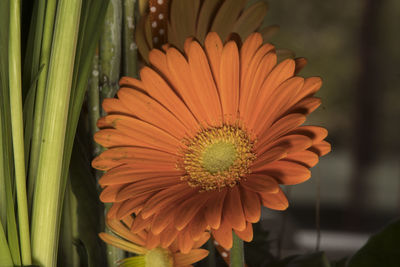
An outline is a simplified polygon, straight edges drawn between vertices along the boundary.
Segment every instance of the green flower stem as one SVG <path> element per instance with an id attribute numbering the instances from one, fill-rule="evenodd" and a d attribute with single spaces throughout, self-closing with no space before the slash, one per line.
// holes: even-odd
<path id="1" fill-rule="evenodd" d="M 62 0 L 58 2 L 56 22 L 54 29 L 54 36 L 49 67 L 46 97 L 44 103 L 43 126 L 38 167 L 33 205 L 32 222 L 32 252 L 35 264 L 45 267 L 56 266 L 57 249 L 60 218 L 60 212 L 63 200 L 62 183 L 62 174 L 64 142 L 67 123 L 71 87 L 74 68 L 74 64 L 81 9 L 82 0 Z"/>
<path id="2" fill-rule="evenodd" d="M 133 77 L 137 77 L 137 46 L 134 39 L 135 23 L 135 8 L 137 0 L 124 0 L 123 3 L 123 58 L 122 56 L 123 62 L 123 74 L 127 76 Z"/>
<path id="3" fill-rule="evenodd" d="M 16 0 L 10 2 L 9 47 L 9 75 L 10 97 L 11 117 L 12 133 L 14 157 L 17 199 L 18 211 L 19 229 L 21 250 L 22 262 L 23 265 L 31 265 L 31 253 L 29 227 L 29 220 L 27 204 L 26 185 L 25 163 L 24 154 L 24 142 L 23 129 L 22 96 L 21 73 L 21 50 L 20 27 L 20 1 Z"/>
<path id="4" fill-rule="evenodd" d="M 109 244 L 106 244 L 107 261 L 108 265 L 109 266 L 113 266 L 120 260 L 124 259 L 125 257 L 125 252 L 121 249 Z M 106 211 L 106 213 L 111 206 L 111 203 L 105 203 Z M 113 235 L 112 231 L 106 227 L 105 232 Z"/>
<path id="5" fill-rule="evenodd" d="M 120 0 L 111 0 L 107 10 L 104 24 L 104 28 L 100 40 L 99 48 L 100 50 L 99 60 L 100 76 L 100 101 L 106 98 L 114 97 L 119 87 L 118 83 L 120 76 L 121 54 L 121 40 L 122 18 L 122 5 Z M 120 249 L 107 245 L 106 249 L 108 266 L 114 266 L 116 262 L 124 257 L 124 252 Z"/>
<path id="6" fill-rule="evenodd" d="M 244 265 L 244 256 L 243 241 L 233 232 L 232 231 L 233 237 L 233 244 L 232 248 L 230 252 L 230 267 L 243 267 Z"/>
<path id="7" fill-rule="evenodd" d="M 39 154 L 41 142 L 43 107 L 47 79 L 49 67 L 50 56 L 53 33 L 53 30 L 57 1 L 47 1 L 44 25 L 41 47 L 40 66 L 44 67 L 38 79 L 36 92 L 35 105 L 33 128 L 31 146 L 29 171 L 28 188 L 28 198 L 30 203 L 32 203 L 34 188 L 36 177 L 39 158 Z"/>
<path id="8" fill-rule="evenodd" d="M 88 93 L 88 102 L 89 124 L 90 136 L 92 136 L 99 130 L 97 126 L 97 121 L 100 116 L 100 109 L 101 109 L 100 105 L 99 82 L 99 64 L 98 66 L 99 56 L 97 52 L 94 57 L 93 62 L 92 72 L 89 80 Z M 101 151 L 101 146 L 95 142 L 92 138 L 92 155 L 97 156 Z"/>
<path id="9" fill-rule="evenodd" d="M 111 0 L 106 15 L 104 27 L 99 46 L 100 50 L 100 66 L 101 74 L 100 72 L 101 92 L 101 101 L 105 98 L 113 97 L 119 88 L 118 84 L 120 76 L 121 54 L 121 38 L 122 16 L 122 6 L 120 0 Z"/>
<path id="10" fill-rule="evenodd" d="M 208 267 L 216 267 L 216 249 L 213 243 L 214 242 L 212 238 L 210 238 L 207 242 L 207 246 L 206 244 L 207 249 L 209 252 L 209 254 L 207 258 Z"/>

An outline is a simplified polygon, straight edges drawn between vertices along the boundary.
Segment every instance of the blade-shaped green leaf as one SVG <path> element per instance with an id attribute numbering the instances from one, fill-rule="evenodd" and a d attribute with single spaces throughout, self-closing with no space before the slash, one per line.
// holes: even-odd
<path id="1" fill-rule="evenodd" d="M 96 179 L 91 170 L 89 157 L 91 156 L 89 151 L 88 143 L 83 135 L 79 133 L 82 127 L 78 127 L 78 135 L 74 142 L 73 155 L 71 159 L 70 174 L 71 183 L 73 192 L 76 197 L 78 205 L 77 204 L 78 225 L 79 238 L 83 243 L 87 251 L 89 267 L 105 266 L 105 247 L 103 242 L 98 238 L 98 233 L 104 230 L 104 208 L 99 198 L 96 188 Z"/>
<path id="2" fill-rule="evenodd" d="M 7 267 L 14 267 L 10 251 L 8 245 L 7 241 L 1 221 L 0 222 L 0 266 Z"/>
<path id="3" fill-rule="evenodd" d="M 400 220 L 397 220 L 391 223 L 378 233 L 372 236 L 368 241 L 350 260 L 348 267 L 372 267 L 379 266 L 392 267 L 396 267 L 400 266 Z"/>
<path id="4" fill-rule="evenodd" d="M 21 66 L 21 17 L 20 1 L 10 1 L 9 46 L 8 60 L 9 74 L 9 81 L 11 120 L 13 152 L 15 169 L 16 195 L 18 210 L 18 225 L 20 241 L 22 265 L 31 265 L 31 248 L 29 224 L 28 207 L 26 189 L 26 175 L 24 153 L 23 119 L 22 102 Z"/>

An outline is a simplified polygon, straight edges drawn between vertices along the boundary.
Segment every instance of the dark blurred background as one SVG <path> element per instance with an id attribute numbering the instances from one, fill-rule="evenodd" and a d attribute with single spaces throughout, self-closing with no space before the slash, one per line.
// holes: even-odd
<path id="1" fill-rule="evenodd" d="M 278 47 L 293 50 L 297 57 L 306 57 L 309 63 L 300 74 L 304 76 L 321 76 L 324 82 L 318 96 L 322 98 L 322 105 L 308 118 L 307 123 L 325 126 L 329 132 L 328 140 L 332 145 L 332 152 L 321 159 L 320 163 L 312 169 L 312 179 L 302 184 L 286 188 L 291 207 L 285 213 L 264 210 L 262 224 L 264 229 L 270 230 L 271 245 L 279 255 L 313 252 L 317 245 L 317 229 L 319 223 L 321 232 L 320 249 L 325 250 L 330 258 L 337 259 L 350 255 L 362 246 L 370 235 L 378 230 L 399 214 L 400 208 L 400 160 L 399 156 L 400 142 L 400 0 L 268 0 L 269 8 L 265 25 L 280 24 L 280 30 L 270 41 Z M 315 209 L 320 204 L 320 210 Z"/>

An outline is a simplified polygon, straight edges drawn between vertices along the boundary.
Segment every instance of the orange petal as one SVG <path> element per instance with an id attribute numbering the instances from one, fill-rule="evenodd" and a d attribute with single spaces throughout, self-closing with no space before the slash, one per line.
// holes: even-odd
<path id="1" fill-rule="evenodd" d="M 117 212 L 121 205 L 121 203 L 113 203 L 109 209 L 107 213 L 107 214 L 106 218 L 109 219 L 117 219 Z"/>
<path id="2" fill-rule="evenodd" d="M 149 56 L 149 60 L 153 67 L 159 71 L 161 73 L 168 79 L 169 75 L 170 75 L 169 72 L 167 64 L 166 55 L 161 51 L 157 49 L 154 49 L 150 51 Z"/>
<path id="3" fill-rule="evenodd" d="M 210 226 L 211 227 L 215 229 L 219 228 L 221 220 L 221 216 L 222 212 L 223 204 L 225 200 L 226 193 L 226 189 L 224 189 L 220 191 L 222 192 L 216 192 L 215 191 L 214 196 L 210 197 L 210 198 L 206 204 L 205 215 L 206 220 L 207 222 Z"/>
<path id="4" fill-rule="evenodd" d="M 192 248 L 194 244 L 194 242 L 192 238 L 191 237 L 190 232 L 186 230 L 187 231 L 181 231 L 178 236 L 178 245 L 181 253 L 185 254 L 189 253 Z"/>
<path id="5" fill-rule="evenodd" d="M 289 133 L 292 134 L 301 134 L 306 136 L 310 138 L 313 142 L 313 144 L 314 144 L 318 143 L 324 139 L 325 139 L 328 134 L 328 131 L 324 128 L 316 126 L 312 126 L 308 125 L 307 126 L 303 126 L 299 127 Z"/>
<path id="6" fill-rule="evenodd" d="M 171 205 L 171 206 L 167 208 L 162 210 L 158 213 L 155 214 L 151 225 L 151 232 L 154 234 L 158 235 L 171 223 L 173 223 L 173 217 L 174 219 L 176 213 L 176 209 L 175 206 Z"/>
<path id="7" fill-rule="evenodd" d="M 173 242 L 175 241 L 177 236 L 179 232 L 175 229 L 174 225 L 170 224 L 172 225 L 170 225 L 160 233 L 160 243 L 161 247 L 166 248 L 170 247 Z"/>
<path id="8" fill-rule="evenodd" d="M 207 114 L 209 124 L 214 125 L 222 121 L 222 111 L 217 88 L 213 78 L 208 60 L 204 51 L 198 42 L 194 41 L 190 43 L 190 50 L 188 54 L 188 59 L 192 77 L 193 83 L 197 92 L 199 92 L 199 98 L 198 100 L 203 106 L 208 107 L 204 110 Z"/>
<path id="9" fill-rule="evenodd" d="M 219 228 L 216 230 L 212 230 L 212 234 L 215 240 L 223 247 L 227 250 L 229 250 L 232 246 L 232 228 L 229 222 L 225 219 L 223 219 L 221 224 Z"/>
<path id="10" fill-rule="evenodd" d="M 328 142 L 324 141 L 322 141 L 319 143 L 314 145 L 309 149 L 312 151 L 318 154 L 319 157 L 323 156 L 330 152 L 331 150 L 331 146 Z"/>
<path id="11" fill-rule="evenodd" d="M 301 151 L 289 154 L 289 155 L 282 160 L 287 161 L 285 160 L 290 161 L 302 164 L 307 167 L 310 168 L 316 165 L 317 164 L 319 159 L 317 154 L 309 150 L 303 150 L 305 151 Z"/>
<path id="12" fill-rule="evenodd" d="M 208 250 L 202 249 L 194 249 L 189 252 L 190 253 L 185 254 L 181 253 L 176 253 L 173 255 L 174 259 L 174 266 L 177 267 L 184 267 L 196 262 L 197 262 L 204 258 L 209 254 Z"/>
<path id="13" fill-rule="evenodd" d="M 265 16 L 267 12 L 267 4 L 262 1 L 258 1 L 250 6 L 244 10 L 240 16 L 236 21 L 232 32 L 238 33 L 242 39 L 246 38 L 259 27 L 264 20 Z"/>
<path id="14" fill-rule="evenodd" d="M 271 97 L 272 93 L 275 92 L 277 87 L 286 80 L 293 76 L 295 67 L 294 61 L 290 59 L 286 59 L 275 67 L 269 74 L 266 78 L 261 88 L 259 93 L 255 99 L 253 103 L 249 103 L 253 109 L 253 116 L 261 113 L 266 104 Z M 250 127 L 254 126 L 254 122 L 255 118 L 251 120 Z M 261 114 L 264 116 L 265 118 L 265 114 Z"/>
<path id="15" fill-rule="evenodd" d="M 178 92 L 194 115 L 199 123 L 204 124 L 207 122 L 207 118 L 205 108 L 201 106 L 198 101 L 199 97 L 199 93 L 195 89 L 191 77 L 190 68 L 188 63 L 185 58 L 177 49 L 173 48 L 169 48 L 167 51 L 167 62 L 170 73 L 172 78 L 171 82 L 173 85 L 175 90 Z"/>
<path id="16" fill-rule="evenodd" d="M 117 167 L 109 171 L 99 180 L 99 184 L 103 186 L 123 184 L 136 182 L 142 180 L 149 179 L 155 177 L 169 177 L 180 176 L 179 171 L 168 171 L 164 170 L 156 171 L 151 172 L 151 171 L 144 172 L 141 170 L 137 170 L 133 168 L 129 165 L 122 165 L 124 166 Z"/>
<path id="17" fill-rule="evenodd" d="M 175 225 L 176 229 L 180 231 L 181 230 L 191 221 L 196 214 L 203 206 L 208 199 L 210 194 L 206 192 L 202 192 L 204 193 L 199 193 L 189 198 L 184 201 L 178 206 L 176 207 L 177 211 L 175 218 Z"/>
<path id="18" fill-rule="evenodd" d="M 95 142 L 96 142 L 104 147 L 108 148 L 122 146 L 132 146 L 139 142 L 132 137 L 126 135 L 117 130 L 113 129 L 104 129 L 95 133 L 94 138 Z"/>
<path id="19" fill-rule="evenodd" d="M 133 233 L 138 233 L 143 230 L 147 228 L 150 225 L 151 221 L 152 218 L 143 219 L 143 217 L 139 214 L 140 215 L 136 216 L 130 230 Z"/>
<path id="20" fill-rule="evenodd" d="M 246 121 L 250 119 L 252 115 L 253 105 L 256 101 L 266 77 L 267 77 L 275 65 L 276 65 L 277 59 L 275 52 L 269 52 L 275 48 L 269 44 L 265 44 L 258 50 L 251 61 L 246 75 L 241 82 L 240 95 L 240 111 L 241 115 Z"/>
<path id="21" fill-rule="evenodd" d="M 143 217 L 147 218 L 153 214 L 160 211 L 162 208 L 179 199 L 185 199 L 189 196 L 193 194 L 196 190 L 192 188 L 185 182 L 183 183 L 177 184 L 169 187 L 159 192 L 155 195 L 149 200 L 147 202 L 145 206 L 141 212 Z"/>
<path id="22" fill-rule="evenodd" d="M 148 172 L 144 172 L 132 167 L 139 164 L 149 165 L 149 164 L 153 165 L 159 162 L 161 166 L 171 166 L 165 175 L 182 175 L 182 171 L 176 170 L 175 165 L 178 159 L 171 154 L 151 149 L 135 147 L 115 147 L 105 151 L 92 161 L 92 166 L 97 169 L 104 170 L 110 170 L 100 179 L 99 184 L 104 185 L 122 183 L 131 180 L 141 179 L 142 177 L 146 177 L 146 173 L 151 177 L 151 174 L 158 175 L 160 176 L 160 171 L 165 172 L 165 168 L 157 169 L 150 169 Z M 129 178 L 134 174 L 135 178 Z"/>
<path id="23" fill-rule="evenodd" d="M 206 37 L 205 42 L 205 47 L 206 51 L 209 61 L 213 75 L 215 81 L 219 90 L 220 87 L 220 66 L 223 47 L 223 44 L 220 38 L 217 33 L 214 32 L 210 32 Z"/>
<path id="24" fill-rule="evenodd" d="M 185 40 L 188 36 L 194 36 L 196 31 L 196 27 L 197 17 L 199 10 L 200 5 L 200 1 L 170 1 L 170 27 L 176 31 L 176 36 L 177 38 L 176 43 L 172 43 L 176 46 L 181 50 Z M 168 37 L 170 42 L 169 35 Z"/>
<path id="25" fill-rule="evenodd" d="M 254 114 L 255 120 L 251 120 L 256 124 L 249 123 L 249 127 L 253 128 L 256 135 L 266 131 L 272 124 L 276 119 L 282 115 L 291 107 L 290 104 L 294 96 L 304 83 L 304 79 L 300 77 L 294 77 L 287 80 L 280 85 L 271 95 L 269 99 L 265 99 L 265 106 L 261 110 L 261 112 L 257 112 Z M 269 114 L 266 118 L 265 114 Z"/>
<path id="26" fill-rule="evenodd" d="M 190 232 L 190 234 L 191 236 L 194 241 L 198 241 L 203 235 L 207 227 L 207 224 L 206 220 L 204 216 L 204 212 L 198 212 L 197 214 L 187 227 Z"/>
<path id="27" fill-rule="evenodd" d="M 145 244 L 143 239 L 136 235 L 130 232 L 129 228 L 125 225 L 119 220 L 114 219 L 110 219 L 106 221 L 106 223 L 109 228 L 113 230 L 113 232 L 122 237 L 138 245 L 142 246 Z"/>
<path id="28" fill-rule="evenodd" d="M 180 183 L 180 177 L 155 177 L 139 181 L 128 185 L 118 192 L 116 199 L 116 201 L 120 202 L 145 193 L 157 192 L 163 189 L 168 188 L 175 185 Z"/>
<path id="29" fill-rule="evenodd" d="M 257 33 L 253 33 L 245 40 L 240 50 L 240 79 L 241 83 L 240 88 L 240 95 L 241 95 L 247 90 L 243 90 L 244 88 L 243 83 L 244 85 L 244 80 L 251 74 L 255 72 L 251 71 L 248 72 L 248 71 L 250 67 L 250 64 L 254 57 L 256 52 L 263 42 L 261 34 Z"/>
<path id="30" fill-rule="evenodd" d="M 216 10 L 219 6 L 219 1 L 211 0 L 204 0 L 201 6 L 201 7 L 198 18 L 196 35 L 195 35 L 197 39 L 200 43 L 204 43 L 205 37 L 211 26 L 210 24 L 211 24 L 213 20 L 213 16 L 216 12 Z"/>
<path id="31" fill-rule="evenodd" d="M 245 181 L 241 181 L 240 185 L 242 186 L 248 190 L 250 190 L 254 192 L 266 192 L 273 193 L 278 191 L 279 190 L 279 186 L 276 180 L 272 177 L 268 175 L 260 174 L 250 174 Z"/>
<path id="32" fill-rule="evenodd" d="M 290 109 L 287 113 L 300 113 L 306 115 L 307 115 L 311 113 L 317 108 L 319 107 L 321 103 L 321 99 L 316 97 L 307 97 L 299 102 Z"/>
<path id="33" fill-rule="evenodd" d="M 220 85 L 219 90 L 221 100 L 223 115 L 228 118 L 228 122 L 232 122 L 236 121 L 238 109 L 239 99 L 239 54 L 237 46 L 235 42 L 231 41 L 224 46 L 222 53 L 219 74 Z"/>
<path id="34" fill-rule="evenodd" d="M 112 186 L 108 186 L 104 188 L 100 195 L 100 200 L 105 203 L 111 203 L 116 201 L 116 197 L 118 193 L 123 187 L 123 185 L 116 185 Z"/>
<path id="35" fill-rule="evenodd" d="M 258 137 L 257 142 L 255 146 L 255 148 L 262 147 L 266 145 L 277 138 L 287 133 L 300 125 L 305 122 L 306 118 L 303 114 L 300 114 L 294 113 L 283 117 L 278 120 L 269 128 Z"/>
<path id="36" fill-rule="evenodd" d="M 251 242 L 253 238 L 253 233 L 252 224 L 249 222 L 247 222 L 246 227 L 243 231 L 234 230 L 237 236 L 241 239 L 247 242 Z"/>
<path id="37" fill-rule="evenodd" d="M 142 81 L 138 79 L 131 77 L 125 76 L 121 78 L 119 82 L 120 87 L 127 87 L 133 89 L 140 90 L 138 91 L 143 91 L 147 93 L 147 92 Z"/>
<path id="38" fill-rule="evenodd" d="M 192 37 L 187 37 L 184 43 L 184 51 L 187 56 L 189 55 L 191 44 L 194 40 L 194 38 Z"/>
<path id="39" fill-rule="evenodd" d="M 203 232 L 198 240 L 196 240 L 193 246 L 193 248 L 198 248 L 202 246 L 209 240 L 210 236 L 209 232 Z"/>
<path id="40" fill-rule="evenodd" d="M 146 248 L 149 249 L 153 249 L 157 247 L 158 245 L 159 247 L 160 241 L 160 237 L 159 235 L 155 235 L 150 232 L 149 231 L 148 236 L 146 242 Z"/>
<path id="41" fill-rule="evenodd" d="M 147 147 L 156 149 L 173 154 L 178 154 L 178 150 L 182 147 L 182 143 L 180 140 L 164 131 L 150 124 L 138 119 L 129 116 L 119 115 L 109 115 L 102 118 L 98 121 L 104 120 L 108 123 L 113 125 L 113 127 L 123 134 L 130 137 L 133 140 L 131 144 L 126 146 L 136 146 Z"/>
<path id="42" fill-rule="evenodd" d="M 147 200 L 154 194 L 150 193 L 149 193 L 138 196 L 136 196 L 133 198 L 128 199 L 122 202 L 116 214 L 116 218 L 121 219 L 126 217 L 127 216 L 132 214 L 138 207 L 139 206 L 144 204 L 146 200 Z"/>
<path id="43" fill-rule="evenodd" d="M 274 147 L 263 154 L 258 156 L 257 157 L 253 163 L 251 167 L 252 170 L 256 170 L 261 168 L 265 165 L 277 160 L 284 158 L 287 154 L 286 149 L 281 147 Z"/>
<path id="44" fill-rule="evenodd" d="M 309 169 L 303 165 L 292 162 L 281 160 L 283 161 L 277 161 L 269 164 L 265 166 L 261 170 L 257 170 L 269 176 L 276 178 L 280 184 L 291 185 L 301 183 L 307 180 L 311 177 L 311 173 Z"/>
<path id="45" fill-rule="evenodd" d="M 198 128 L 198 124 L 194 117 L 183 102 L 174 92 L 164 79 L 158 74 L 150 68 L 145 67 L 140 71 L 140 75 L 143 82 L 146 90 L 150 95 L 164 106 L 173 114 L 184 124 L 186 128 L 194 130 Z"/>
<path id="46" fill-rule="evenodd" d="M 243 208 L 245 217 L 246 217 L 246 221 L 250 222 L 251 223 L 255 223 L 259 221 L 261 213 L 261 203 L 258 194 L 253 192 L 254 191 L 247 190 L 242 186 L 241 185 L 240 189 Z"/>
<path id="47" fill-rule="evenodd" d="M 312 140 L 309 138 L 303 135 L 287 135 L 282 137 L 281 137 L 269 144 L 259 148 L 260 149 L 256 153 L 261 157 L 264 153 L 268 153 L 269 150 L 275 147 L 279 147 L 283 149 L 285 149 L 288 154 L 291 153 L 304 150 L 312 146 Z"/>
<path id="48" fill-rule="evenodd" d="M 152 98 L 142 92 L 133 89 L 125 88 L 121 88 L 118 92 L 118 97 L 127 109 L 129 109 L 132 114 L 145 121 L 162 129 L 172 135 L 180 139 L 185 136 L 187 130 L 182 123 L 165 108 Z"/>
<path id="49" fill-rule="evenodd" d="M 224 208 L 223 217 L 226 216 L 226 220 L 227 220 L 231 223 L 232 228 L 237 229 L 240 231 L 245 229 L 246 225 L 246 221 L 243 210 L 242 203 L 238 186 L 234 186 L 234 187 L 229 190 L 228 190 L 224 205 Z"/>
<path id="50" fill-rule="evenodd" d="M 105 112 L 109 114 L 117 114 L 132 115 L 132 114 L 129 109 L 128 109 L 123 105 L 121 101 L 115 98 L 107 98 L 103 100 L 102 106 Z"/>
<path id="51" fill-rule="evenodd" d="M 301 90 L 299 90 L 299 91 L 294 99 L 294 103 L 296 103 L 301 100 L 308 96 L 309 97 L 316 93 L 320 88 L 322 85 L 322 81 L 320 77 L 310 77 L 305 79 L 304 84 Z"/>
<path id="52" fill-rule="evenodd" d="M 285 195 L 281 189 L 276 193 L 272 194 L 268 193 L 259 193 L 262 201 L 263 206 L 267 207 L 274 210 L 285 210 L 289 206 L 288 201 Z"/>
<path id="53" fill-rule="evenodd" d="M 227 0 L 229 1 L 224 1 L 220 7 L 215 15 L 214 19 L 211 26 L 211 32 L 217 32 L 221 39 L 225 41 L 231 31 L 233 30 L 233 26 L 237 18 L 244 8 L 247 1 L 245 0 Z"/>
<path id="54" fill-rule="evenodd" d="M 307 63 L 307 59 L 302 57 L 298 58 L 295 58 L 295 63 L 296 65 L 294 74 L 296 75 L 305 67 Z"/>

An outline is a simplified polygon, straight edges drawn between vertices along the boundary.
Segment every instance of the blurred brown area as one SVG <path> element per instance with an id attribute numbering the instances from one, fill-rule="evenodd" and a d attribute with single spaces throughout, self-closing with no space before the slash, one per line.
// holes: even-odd
<path id="1" fill-rule="evenodd" d="M 400 1 L 394 0 L 301 0 L 268 0 L 269 10 L 264 25 L 280 24 L 280 31 L 271 41 L 276 47 L 289 49 L 295 52 L 297 57 L 306 57 L 309 63 L 299 75 L 306 76 L 322 76 L 324 83 L 318 95 L 322 100 L 322 106 L 309 117 L 307 123 L 321 125 L 327 128 L 329 132 L 328 140 L 332 145 L 332 152 L 312 169 L 313 174 L 311 179 L 305 183 L 291 187 L 288 225 L 290 234 L 296 235 L 295 229 L 307 229 L 315 232 L 315 209 L 318 184 L 320 189 L 322 243 L 320 248 L 324 250 L 324 231 L 365 235 L 375 232 L 392 218 L 399 214 L 400 208 L 400 115 Z M 279 215 L 267 210 L 264 215 L 271 220 Z M 286 247 L 294 250 L 296 240 L 289 240 Z M 271 227 L 271 223 L 266 223 L 266 227 Z M 281 224 L 280 218 L 275 223 Z"/>

